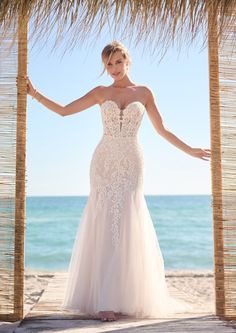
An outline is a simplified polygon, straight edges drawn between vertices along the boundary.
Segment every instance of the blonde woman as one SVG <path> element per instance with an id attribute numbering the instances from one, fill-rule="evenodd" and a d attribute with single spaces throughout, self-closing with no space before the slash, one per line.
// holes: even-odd
<path id="1" fill-rule="evenodd" d="M 158 134 L 175 146 L 191 156 L 207 161 L 210 157 L 210 149 L 193 148 L 182 141 L 164 126 L 162 118 L 155 103 L 153 93 L 148 87 L 140 85 L 132 81 L 129 75 L 129 68 L 131 64 L 130 56 L 125 46 L 115 40 L 102 50 L 102 60 L 104 64 L 104 68 L 113 80 L 110 86 L 97 86 L 85 95 L 65 106 L 52 101 L 35 89 L 27 77 L 27 84 L 28 94 L 32 96 L 47 108 L 63 117 L 77 113 L 87 109 L 96 104 L 100 105 L 104 131 L 102 137 L 93 154 L 90 167 L 90 194 L 81 219 L 75 239 L 69 267 L 66 289 L 61 309 L 98 317 L 103 321 L 113 321 L 125 315 L 142 318 L 150 318 L 167 317 L 177 312 L 185 311 L 188 306 L 172 298 L 169 294 L 165 279 L 164 262 L 150 214 L 147 207 L 143 191 L 143 173 L 144 167 L 143 152 L 138 139 L 138 131 L 144 114 L 146 111 Z"/>

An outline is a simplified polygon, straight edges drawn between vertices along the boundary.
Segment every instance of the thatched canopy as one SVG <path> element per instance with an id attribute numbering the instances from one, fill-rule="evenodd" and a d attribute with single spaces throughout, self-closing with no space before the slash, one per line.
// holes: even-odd
<path id="1" fill-rule="evenodd" d="M 90 35 L 95 39 L 99 36 L 107 23 L 115 38 L 127 38 L 136 44 L 140 41 L 144 42 L 145 46 L 152 47 L 153 53 L 160 52 L 164 53 L 173 42 L 176 42 L 179 48 L 183 45 L 191 45 L 201 32 L 203 36 L 203 48 L 207 46 L 208 16 L 209 9 L 213 12 L 213 16 L 219 16 L 219 38 L 227 26 L 232 25 L 232 20 L 235 20 L 235 16 L 228 15 L 236 8 L 236 0 L 132 0 L 89 0 L 85 1 L 77 0 L 2 0 L 0 3 L 0 26 L 6 30 L 11 26 L 16 25 L 16 19 L 18 15 L 28 15 L 31 23 L 31 33 L 29 37 L 35 42 L 42 38 L 46 40 L 52 32 L 56 30 L 55 38 L 53 48 L 66 41 L 65 47 L 65 51 L 74 49 L 78 42 L 86 41 Z"/>

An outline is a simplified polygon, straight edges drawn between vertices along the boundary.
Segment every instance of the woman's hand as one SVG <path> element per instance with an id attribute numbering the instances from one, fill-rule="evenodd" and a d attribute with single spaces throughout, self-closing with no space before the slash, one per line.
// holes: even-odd
<path id="1" fill-rule="evenodd" d="M 205 160 L 207 160 L 208 161 L 211 156 L 211 150 L 209 149 L 194 148 L 190 148 L 192 149 L 188 152 L 191 156 Z"/>
<path id="2" fill-rule="evenodd" d="M 31 96 L 33 96 L 35 92 L 35 89 L 32 84 L 29 78 L 27 77 L 29 76 L 24 76 L 25 80 L 26 78 L 27 88 L 27 93 Z M 16 86 L 18 83 L 18 77 L 16 77 Z"/>
<path id="3" fill-rule="evenodd" d="M 25 77 L 26 78 L 27 86 L 27 92 L 30 96 L 34 95 L 35 91 L 35 89 L 32 84 L 29 78 L 27 77 L 29 76 Z"/>

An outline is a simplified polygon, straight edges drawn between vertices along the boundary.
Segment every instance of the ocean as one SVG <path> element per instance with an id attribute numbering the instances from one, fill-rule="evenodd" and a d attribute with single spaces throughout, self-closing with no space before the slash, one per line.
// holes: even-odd
<path id="1" fill-rule="evenodd" d="M 166 270 L 175 269 L 213 269 L 213 243 L 212 220 L 211 199 L 210 195 L 145 195 L 146 202 L 151 215 L 154 227 L 156 231 L 163 256 Z M 25 252 L 25 264 L 27 268 L 48 271 L 56 271 L 67 270 L 76 233 L 79 222 L 88 197 L 84 196 L 28 196 L 26 199 L 26 229 Z"/>

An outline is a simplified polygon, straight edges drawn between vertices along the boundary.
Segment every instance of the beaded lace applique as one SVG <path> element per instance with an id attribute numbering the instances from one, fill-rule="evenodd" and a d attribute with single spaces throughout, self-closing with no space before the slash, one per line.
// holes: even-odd
<path id="1" fill-rule="evenodd" d="M 101 105 L 101 109 L 104 131 L 102 139 L 96 148 L 92 159 L 90 172 L 91 180 L 91 189 L 96 195 L 98 208 L 103 209 L 106 203 L 108 203 L 112 243 L 116 247 L 119 243 L 120 237 L 120 224 L 122 217 L 122 212 L 126 203 L 127 195 L 142 186 L 143 182 L 143 151 L 137 139 L 137 134 L 144 112 L 145 108 L 141 102 L 132 102 L 124 109 L 120 110 L 114 101 L 106 101 Z"/>

